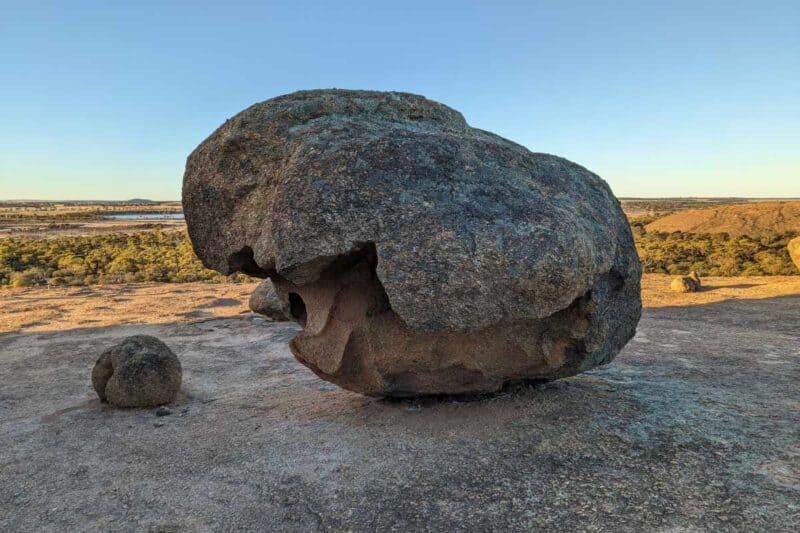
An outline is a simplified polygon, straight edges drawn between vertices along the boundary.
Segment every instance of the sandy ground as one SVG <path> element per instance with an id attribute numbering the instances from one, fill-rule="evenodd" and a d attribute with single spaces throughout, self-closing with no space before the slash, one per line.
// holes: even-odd
<path id="1" fill-rule="evenodd" d="M 175 323 L 218 317 L 229 317 L 248 312 L 247 300 L 257 284 L 212 284 L 208 283 L 162 284 L 150 284 L 105 285 L 72 288 L 32 289 L 0 289 L 0 333 L 17 331 L 40 332 L 86 327 L 100 327 L 118 325 Z M 671 292 L 668 287 L 672 277 L 667 275 L 647 274 L 643 277 L 642 294 L 645 307 L 685 306 L 701 305 L 733 299 L 763 299 L 789 295 L 800 295 L 800 276 L 750 277 L 725 278 L 721 277 L 704 278 L 702 292 L 685 294 Z"/>
<path id="2" fill-rule="evenodd" d="M 90 327 L 101 327 L 119 325 L 176 323 L 216 317 L 227 317 L 249 312 L 247 300 L 257 284 L 205 283 L 166 284 L 149 283 L 145 284 L 99 285 L 86 287 L 39 289 L 14 289 L 0 290 L 0 333 L 15 331 L 38 332 Z"/>
<path id="3" fill-rule="evenodd" d="M 610 365 L 576 377 L 542 385 L 516 385 L 492 397 L 428 399 L 398 402 L 365 398 L 321 381 L 292 358 L 285 344 L 297 329 L 292 323 L 272 323 L 242 310 L 252 285 L 154 285 L 0 291 L 0 315 L 5 333 L 0 335 L 0 531 L 201 531 L 234 530 L 295 531 L 505 531 L 555 530 L 658 531 L 796 531 L 800 510 L 800 278 L 707 279 L 705 291 L 691 296 L 666 292 L 667 276 L 647 276 L 644 285 L 645 311 L 636 337 Z M 137 332 L 157 335 L 176 351 L 184 367 L 182 394 L 169 416 L 156 417 L 153 410 L 116 410 L 97 401 L 88 376 L 101 349 Z"/>
<path id="4" fill-rule="evenodd" d="M 655 274 L 644 274 L 642 288 L 642 298 L 645 307 L 686 306 L 702 305 L 734 299 L 763 299 L 791 295 L 800 295 L 800 276 L 764 276 L 742 277 L 706 277 L 701 280 L 702 286 L 700 291 L 696 293 L 676 293 L 669 290 L 669 285 L 674 276 Z"/>

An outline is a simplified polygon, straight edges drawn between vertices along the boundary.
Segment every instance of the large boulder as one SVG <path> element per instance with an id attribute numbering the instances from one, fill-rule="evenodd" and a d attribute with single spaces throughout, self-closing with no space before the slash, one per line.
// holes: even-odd
<path id="1" fill-rule="evenodd" d="M 174 401 L 179 393 L 182 379 L 182 367 L 176 355 L 161 341 L 155 337 L 144 335 L 136 335 L 127 338 L 102 353 L 92 370 L 92 384 L 100 399 L 118 407 L 149 407 L 161 405 Z"/>
<path id="2" fill-rule="evenodd" d="M 355 391 L 378 396 L 495 391 L 511 379 L 558 379 L 609 362 L 633 335 L 641 313 L 640 288 L 641 269 L 627 220 L 608 185 L 594 173 L 560 157 L 536 153 L 491 133 L 468 126 L 461 114 L 441 104 L 412 94 L 335 90 L 297 92 L 256 104 L 227 121 L 188 156 L 183 188 L 184 212 L 195 251 L 206 266 L 226 274 L 238 271 L 271 279 L 279 297 L 303 328 L 289 344 L 295 356 L 323 378 Z"/>
<path id="3" fill-rule="evenodd" d="M 796 267 L 800 270 L 800 237 L 797 237 L 791 240 L 790 240 L 787 247 L 791 258 Z"/>

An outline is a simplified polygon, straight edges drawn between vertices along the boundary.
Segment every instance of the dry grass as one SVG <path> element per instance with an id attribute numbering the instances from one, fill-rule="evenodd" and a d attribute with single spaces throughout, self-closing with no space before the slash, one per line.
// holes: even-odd
<path id="1" fill-rule="evenodd" d="M 125 202 L 103 203 L 39 202 L 0 202 L 0 218 L 85 218 L 97 215 L 118 213 L 177 213 L 182 211 L 181 202 L 175 202 L 131 203 Z"/>
<path id="2" fill-rule="evenodd" d="M 687 209 L 659 219 L 645 226 L 648 232 L 664 232 L 669 233 L 677 231 L 688 233 L 727 233 L 732 236 L 746 235 L 751 236 L 758 236 L 770 233 L 800 232 L 800 201 L 764 201 L 730 205 L 700 209 Z"/>

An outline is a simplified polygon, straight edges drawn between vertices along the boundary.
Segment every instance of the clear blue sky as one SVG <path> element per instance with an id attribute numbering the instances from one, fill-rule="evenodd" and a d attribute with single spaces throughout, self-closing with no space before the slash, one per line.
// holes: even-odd
<path id="1" fill-rule="evenodd" d="M 147 1 L 107 2 L 0 0 L 0 199 L 73 199 L 178 198 L 185 160 L 190 151 L 228 117 L 254 102 L 300 89 L 333 87 L 407 91 L 422 94 L 460 110 L 471 125 L 493 131 L 538 151 L 566 156 L 603 176 L 619 196 L 800 196 L 800 1 L 546 2 L 459 1 L 323 2 Z"/>

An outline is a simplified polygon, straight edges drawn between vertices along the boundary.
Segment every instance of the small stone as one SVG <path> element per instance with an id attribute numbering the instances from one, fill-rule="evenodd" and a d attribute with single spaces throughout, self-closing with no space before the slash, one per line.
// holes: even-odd
<path id="1" fill-rule="evenodd" d="M 92 383 L 100 399 L 118 407 L 151 407 L 173 402 L 179 393 L 182 376 L 182 369 L 178 358 L 165 344 L 155 337 L 143 335 L 137 335 L 126 338 L 119 344 L 103 352 L 92 370 Z"/>
<path id="2" fill-rule="evenodd" d="M 249 300 L 249 307 L 254 312 L 268 317 L 278 321 L 286 321 L 290 320 L 286 312 L 287 310 L 277 295 L 271 280 L 267 279 L 259 284 L 252 294 Z M 253 323 L 257 322 L 254 318 Z"/>
<path id="3" fill-rule="evenodd" d="M 673 279 L 670 285 L 670 290 L 674 292 L 685 293 L 691 293 L 699 291 L 699 285 L 697 281 L 689 276 L 681 276 Z"/>
<path id="4" fill-rule="evenodd" d="M 171 410 L 163 406 L 156 408 L 155 415 L 158 417 L 169 416 L 167 415 L 173 414 Z"/>
<path id="5" fill-rule="evenodd" d="M 799 236 L 789 241 L 787 248 L 789 252 L 790 257 L 794 263 L 796 267 L 800 270 L 800 236 Z"/>

